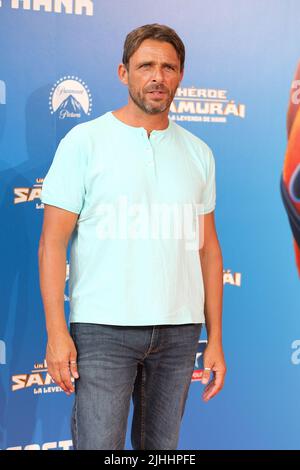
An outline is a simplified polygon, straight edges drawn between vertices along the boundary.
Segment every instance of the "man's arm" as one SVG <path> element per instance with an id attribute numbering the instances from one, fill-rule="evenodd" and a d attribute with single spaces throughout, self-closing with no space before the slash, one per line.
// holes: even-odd
<path id="1" fill-rule="evenodd" d="M 69 240 L 77 221 L 78 214 L 50 205 L 44 203 L 44 218 L 42 231 L 40 239 L 38 252 L 39 268 L 40 286 L 44 308 L 48 338 L 46 357 L 49 373 L 53 379 L 68 395 L 74 391 L 69 370 L 69 360 L 76 361 L 77 353 L 72 339 L 69 333 L 65 318 L 64 305 L 64 296 L 66 273 L 66 253 Z M 70 368 L 73 376 L 78 378 L 77 365 L 72 363 Z"/>
<path id="2" fill-rule="evenodd" d="M 223 287 L 223 263 L 221 250 L 217 236 L 214 218 L 214 211 L 200 217 L 200 223 L 204 224 L 202 233 L 203 237 L 199 252 L 202 271 L 205 294 L 205 317 L 208 340 L 204 353 L 204 368 L 211 368 L 214 375 L 213 379 L 206 387 L 203 394 L 203 399 L 207 401 L 218 393 L 223 387 L 226 370 L 222 342 L 222 309 Z M 210 376 L 210 371 L 204 371 L 202 383 L 206 384 Z"/>

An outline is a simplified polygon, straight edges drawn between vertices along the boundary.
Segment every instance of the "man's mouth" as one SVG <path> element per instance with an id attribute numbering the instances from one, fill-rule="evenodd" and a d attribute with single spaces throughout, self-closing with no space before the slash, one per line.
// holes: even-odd
<path id="1" fill-rule="evenodd" d="M 155 98 L 159 98 L 163 97 L 166 93 L 162 91 L 158 90 L 153 90 L 155 91 L 147 92 L 153 96 Z"/>

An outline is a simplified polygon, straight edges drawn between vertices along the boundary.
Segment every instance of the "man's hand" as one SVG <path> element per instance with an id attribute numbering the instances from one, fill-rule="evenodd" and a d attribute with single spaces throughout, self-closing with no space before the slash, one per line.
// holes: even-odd
<path id="1" fill-rule="evenodd" d="M 218 345 L 210 344 L 209 341 L 204 351 L 203 358 L 204 368 L 203 375 L 201 380 L 203 384 L 208 384 L 205 388 L 202 397 L 206 402 L 216 395 L 223 387 L 225 378 L 226 370 L 226 366 L 222 346 Z M 209 383 L 210 375 L 210 370 L 213 371 L 213 378 Z M 206 371 L 205 368 L 210 369 Z"/>
<path id="2" fill-rule="evenodd" d="M 48 341 L 46 353 L 46 360 L 49 374 L 57 384 L 65 391 L 68 396 L 75 391 L 71 379 L 71 374 L 75 379 L 79 378 L 76 359 L 77 359 L 77 352 L 73 341 L 68 331 L 67 332 L 55 334 L 48 337 Z"/>

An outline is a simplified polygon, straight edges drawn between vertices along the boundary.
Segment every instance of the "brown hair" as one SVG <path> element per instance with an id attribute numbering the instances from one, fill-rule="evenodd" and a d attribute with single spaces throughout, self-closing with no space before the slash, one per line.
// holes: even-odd
<path id="1" fill-rule="evenodd" d="M 127 35 L 124 43 L 124 47 L 122 61 L 126 68 L 128 69 L 130 56 L 131 57 L 145 39 L 151 39 L 172 44 L 175 49 L 180 60 L 180 71 L 182 71 L 184 67 L 185 55 L 185 47 L 182 41 L 175 31 L 171 28 L 165 25 L 155 24 L 148 24 L 137 28 L 132 31 Z"/>

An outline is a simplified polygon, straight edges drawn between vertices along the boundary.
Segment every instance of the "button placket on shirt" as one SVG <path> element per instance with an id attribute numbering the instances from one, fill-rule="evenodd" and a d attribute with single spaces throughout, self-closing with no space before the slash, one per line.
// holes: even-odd
<path id="1" fill-rule="evenodd" d="M 146 131 L 142 133 L 142 134 L 146 142 L 146 164 L 149 169 L 153 169 L 154 172 L 155 170 L 154 151 L 150 141 L 150 137 L 149 139 Z"/>

